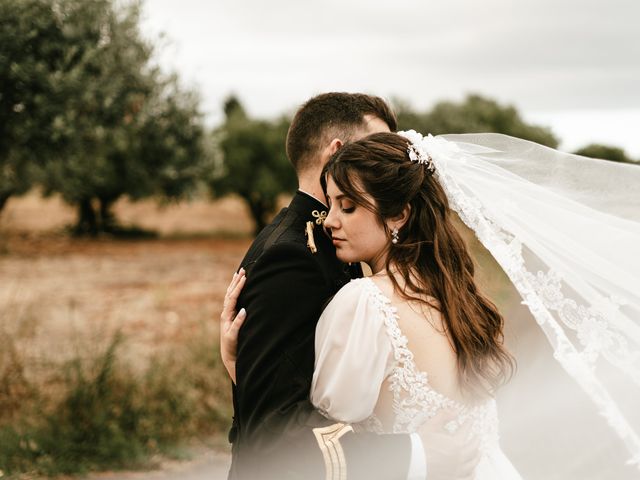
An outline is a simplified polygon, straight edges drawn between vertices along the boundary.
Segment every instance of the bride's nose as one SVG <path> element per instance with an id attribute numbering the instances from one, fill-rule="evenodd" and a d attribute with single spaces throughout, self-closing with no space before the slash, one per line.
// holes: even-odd
<path id="1" fill-rule="evenodd" d="M 337 227 L 337 220 L 334 208 L 330 208 L 326 218 L 325 217 L 324 224 L 324 228 L 330 231 L 332 229 L 338 228 Z"/>

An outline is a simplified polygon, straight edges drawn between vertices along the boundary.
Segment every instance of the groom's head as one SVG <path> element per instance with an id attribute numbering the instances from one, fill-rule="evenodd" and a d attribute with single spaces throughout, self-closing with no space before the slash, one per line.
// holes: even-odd
<path id="1" fill-rule="evenodd" d="M 309 175 L 316 175 L 319 179 L 319 173 L 332 154 L 342 145 L 359 139 L 372 133 L 387 131 L 396 131 L 397 121 L 394 113 L 384 100 L 378 97 L 364 94 L 330 92 L 316 96 L 307 101 L 296 113 L 289 128 L 286 143 L 287 156 L 293 165 L 300 180 Z"/>

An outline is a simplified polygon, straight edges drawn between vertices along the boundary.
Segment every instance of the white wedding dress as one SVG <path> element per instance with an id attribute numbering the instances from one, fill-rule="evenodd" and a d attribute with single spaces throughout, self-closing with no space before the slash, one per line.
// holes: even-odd
<path id="1" fill-rule="evenodd" d="M 338 421 L 352 424 L 355 430 L 364 430 L 379 433 L 415 433 L 424 424 L 442 415 L 448 415 L 443 427 L 453 436 L 463 424 L 466 436 L 469 429 L 466 422 L 471 422 L 471 434 L 479 436 L 482 458 L 476 470 L 476 480 L 509 480 L 522 478 L 499 446 L 498 421 L 495 398 L 476 406 L 467 406 L 445 396 L 432 388 L 429 382 L 428 373 L 417 369 L 412 351 L 408 347 L 408 340 L 399 327 L 397 311 L 372 279 L 362 278 L 350 282 L 340 290 L 325 309 L 317 325 L 315 348 L 315 368 L 311 392 L 312 403 L 326 416 Z"/>

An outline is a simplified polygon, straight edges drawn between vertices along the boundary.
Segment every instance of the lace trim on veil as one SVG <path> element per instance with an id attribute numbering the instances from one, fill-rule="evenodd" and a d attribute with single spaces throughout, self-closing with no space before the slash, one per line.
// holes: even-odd
<path id="1" fill-rule="evenodd" d="M 614 320 L 604 321 L 603 311 L 614 319 L 618 317 L 619 309 L 625 302 L 616 298 L 600 298 L 596 308 L 578 304 L 574 299 L 566 297 L 563 291 L 563 282 L 559 273 L 553 270 L 532 272 L 528 268 L 522 252 L 522 245 L 510 232 L 499 226 L 491 212 L 477 198 L 467 195 L 448 172 L 446 162 L 440 161 L 438 151 L 449 161 L 465 163 L 465 153 L 455 144 L 446 140 L 429 136 L 423 139 L 429 144 L 429 150 L 436 166 L 436 176 L 447 196 L 451 207 L 474 233 L 501 266 L 523 299 L 522 303 L 526 305 L 552 345 L 556 359 L 589 396 L 632 454 L 631 463 L 640 467 L 640 439 L 595 373 L 595 363 L 601 356 L 640 384 L 640 355 L 632 353 L 624 337 L 608 327 Z M 578 349 L 568 337 L 563 325 L 574 332 L 582 351 Z M 510 208 L 509 200 L 505 200 L 503 208 Z"/>

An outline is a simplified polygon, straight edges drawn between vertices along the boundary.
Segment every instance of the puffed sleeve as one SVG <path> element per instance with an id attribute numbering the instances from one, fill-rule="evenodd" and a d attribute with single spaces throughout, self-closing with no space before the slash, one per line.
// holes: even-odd
<path id="1" fill-rule="evenodd" d="M 368 279 L 357 279 L 344 286 L 334 297 L 323 312 L 316 327 L 315 348 L 315 364 L 311 392 L 311 400 L 314 406 L 328 417 L 346 423 L 354 423 L 364 420 L 372 414 L 378 399 L 381 386 L 390 369 L 392 361 L 392 348 L 385 329 L 383 313 L 377 305 Z"/>

